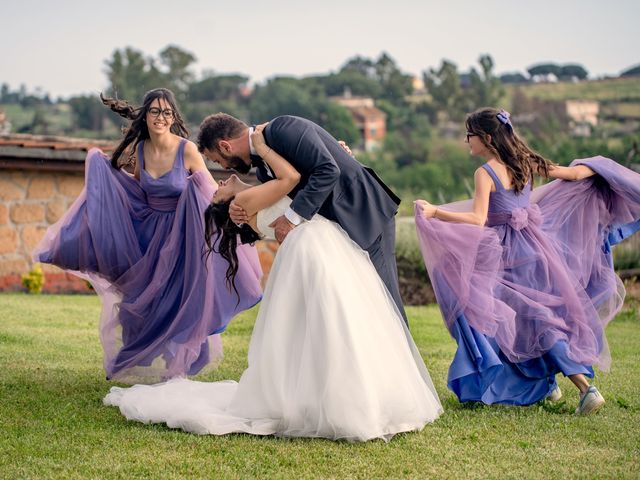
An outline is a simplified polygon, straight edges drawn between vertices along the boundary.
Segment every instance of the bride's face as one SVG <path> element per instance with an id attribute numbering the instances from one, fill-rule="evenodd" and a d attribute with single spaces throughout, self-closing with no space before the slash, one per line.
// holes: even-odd
<path id="1" fill-rule="evenodd" d="M 229 201 L 233 199 L 238 191 L 239 191 L 239 187 L 242 183 L 236 174 L 232 174 L 228 179 L 218 182 L 218 190 L 214 193 L 213 198 L 213 203 L 224 203 Z"/>

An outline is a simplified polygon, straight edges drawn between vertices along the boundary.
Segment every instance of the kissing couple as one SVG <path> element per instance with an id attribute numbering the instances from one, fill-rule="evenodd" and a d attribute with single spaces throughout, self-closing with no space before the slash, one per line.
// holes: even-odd
<path id="1" fill-rule="evenodd" d="M 399 292 L 395 254 L 395 220 L 399 200 L 371 169 L 360 164 L 343 146 L 320 126 L 308 120 L 292 116 L 280 116 L 263 125 L 252 127 L 229 115 L 221 113 L 207 117 L 201 125 L 197 144 L 206 158 L 243 174 L 255 167 L 260 185 L 250 186 L 234 175 L 219 185 L 205 214 L 205 234 L 209 250 L 227 260 L 226 280 L 231 294 L 241 301 L 235 282 L 238 266 L 238 246 L 264 238 L 278 239 L 281 243 L 266 286 L 249 346 L 248 366 L 239 381 L 199 382 L 179 377 L 156 385 L 135 385 L 129 388 L 113 387 L 103 402 L 118 407 L 128 419 L 144 422 L 162 423 L 194 433 L 219 435 L 237 432 L 294 437 L 317 437 L 361 441 L 377 438 L 388 440 L 397 433 L 421 429 L 442 414 L 442 408 L 428 372 L 408 330 L 405 314 Z"/>

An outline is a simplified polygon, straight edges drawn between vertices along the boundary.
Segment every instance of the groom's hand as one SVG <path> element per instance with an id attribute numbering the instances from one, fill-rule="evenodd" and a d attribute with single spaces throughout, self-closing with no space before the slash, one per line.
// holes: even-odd
<path id="1" fill-rule="evenodd" d="M 283 214 L 268 226 L 273 227 L 276 239 L 279 243 L 282 243 L 288 234 L 296 226 L 288 220 Z"/>

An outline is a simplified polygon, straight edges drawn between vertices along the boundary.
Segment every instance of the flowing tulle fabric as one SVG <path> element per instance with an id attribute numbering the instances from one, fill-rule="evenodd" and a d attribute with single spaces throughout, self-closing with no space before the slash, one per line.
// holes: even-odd
<path id="1" fill-rule="evenodd" d="M 213 364 L 222 354 L 219 336 L 233 316 L 257 303 L 261 296 L 260 282 L 261 270 L 255 249 L 246 245 L 238 249 L 239 274 L 236 280 L 239 298 L 227 288 L 225 281 L 226 262 L 218 254 L 204 258 L 204 232 L 203 213 L 213 194 L 213 187 L 203 171 L 188 176 L 181 163 L 181 149 L 172 171 L 159 179 L 147 178 L 140 182 L 124 171 L 111 168 L 108 158 L 99 150 L 93 148 L 87 155 L 85 171 L 85 188 L 69 210 L 47 233 L 34 253 L 34 260 L 57 265 L 89 280 L 102 299 L 102 310 L 100 331 L 104 352 L 104 362 L 107 378 L 130 382 L 159 380 L 199 372 L 204 366 Z"/>
<path id="2" fill-rule="evenodd" d="M 127 418 L 143 422 L 164 422 L 169 426 L 200 434 L 222 434 L 234 432 L 297 437 L 315 437 L 361 441 L 377 438 L 389 439 L 396 433 L 421 429 L 426 423 L 434 421 L 443 411 L 426 368 L 393 301 L 366 254 L 334 223 L 318 216 L 293 230 L 281 246 L 271 270 L 250 343 L 248 365 L 239 382 L 207 383 L 177 380 L 154 386 L 137 386 L 127 389 L 113 388 L 105 399 L 105 404 L 118 406 Z"/>
<path id="3" fill-rule="evenodd" d="M 555 387 L 555 373 L 593 375 L 592 364 L 607 371 L 611 361 L 603 329 L 621 308 L 625 292 L 622 283 L 614 272 L 610 247 L 640 229 L 640 175 L 602 157 L 574 161 L 591 167 L 598 175 L 577 182 L 555 181 L 532 192 L 531 201 L 508 210 L 508 190 L 491 197 L 488 225 L 484 227 L 422 218 L 417 208 L 416 224 L 423 256 L 447 327 L 458 343 L 458 351 L 449 372 L 449 385 L 461 400 L 525 404 L 540 400 Z M 453 211 L 470 210 L 468 202 L 441 207 Z"/>

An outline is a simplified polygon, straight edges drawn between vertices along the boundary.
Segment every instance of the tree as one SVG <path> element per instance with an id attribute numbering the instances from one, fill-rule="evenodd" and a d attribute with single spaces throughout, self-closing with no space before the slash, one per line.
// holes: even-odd
<path id="1" fill-rule="evenodd" d="M 423 72 L 423 80 L 426 88 L 430 95 L 436 110 L 446 113 L 452 119 L 461 119 L 465 112 L 461 105 L 462 89 L 459 75 L 455 64 L 447 60 L 443 60 L 439 70 L 430 69 L 427 71 Z"/>
<path id="2" fill-rule="evenodd" d="M 211 75 L 199 81 L 189 84 L 188 99 L 193 102 L 208 102 L 224 100 L 236 100 L 240 97 L 242 88 L 246 87 L 249 78 L 242 75 L 221 75 L 219 76 Z"/>
<path id="3" fill-rule="evenodd" d="M 192 54 L 174 45 L 169 45 L 159 53 L 159 58 L 161 63 L 165 68 L 164 74 L 167 82 L 167 86 L 173 90 L 180 100 L 185 100 L 187 91 L 194 79 L 194 75 L 190 70 L 191 65 L 196 61 L 196 57 Z"/>
<path id="4" fill-rule="evenodd" d="M 640 65 L 636 65 L 627 69 L 620 74 L 620 77 L 625 77 L 640 76 Z"/>
<path id="5" fill-rule="evenodd" d="M 7 83 L 3 83 L 1 87 L 0 88 L 0 102 L 5 103 L 9 103 L 9 99 L 10 89 L 9 85 Z"/>
<path id="6" fill-rule="evenodd" d="M 76 128 L 101 132 L 104 126 L 104 120 L 107 115 L 108 111 L 102 104 L 96 96 L 77 96 L 69 99 L 68 103 L 74 116 L 75 126 Z"/>
<path id="7" fill-rule="evenodd" d="M 528 68 L 527 71 L 531 77 L 538 75 L 547 75 L 552 74 L 559 78 L 561 75 L 561 67 L 556 64 L 550 63 L 540 64 Z"/>
<path id="8" fill-rule="evenodd" d="M 249 106 L 252 121 L 257 123 L 265 121 L 280 115 L 294 115 L 307 118 L 325 127 L 331 134 L 348 142 L 354 144 L 358 141 L 359 135 L 351 115 L 345 108 L 333 103 L 323 95 L 319 95 L 313 88 L 313 83 L 304 82 L 290 77 L 280 77 L 269 80 L 267 84 L 256 88 L 250 100 Z"/>
<path id="9" fill-rule="evenodd" d="M 376 78 L 382 89 L 381 97 L 396 102 L 404 103 L 405 97 L 413 92 L 412 76 L 403 74 L 397 66 L 395 62 L 387 53 L 383 52 L 375 64 L 375 70 Z"/>
<path id="10" fill-rule="evenodd" d="M 500 81 L 504 84 L 521 84 L 528 83 L 529 79 L 520 72 L 514 72 L 512 73 L 507 73 L 500 76 Z"/>
<path id="11" fill-rule="evenodd" d="M 361 96 L 374 98 L 379 98 L 382 94 L 382 86 L 374 79 L 364 75 L 360 71 L 355 70 L 344 70 L 336 74 L 331 74 L 325 77 L 318 77 L 314 80 L 323 87 L 324 91 L 327 96 L 339 96 L 344 95 L 346 91 L 355 96 Z"/>
<path id="12" fill-rule="evenodd" d="M 110 59 L 105 61 L 107 67 L 106 70 L 107 76 L 110 83 L 110 94 L 129 101 L 133 103 L 140 102 L 146 92 L 154 88 L 165 86 L 165 78 L 161 71 L 156 67 L 155 60 L 151 57 L 146 57 L 142 52 L 126 46 L 123 50 L 115 50 Z"/>
<path id="13" fill-rule="evenodd" d="M 374 62 L 370 59 L 363 57 L 359 56 L 355 56 L 348 60 L 341 68 L 340 73 L 355 72 L 361 75 L 366 78 L 374 79 L 376 76 L 376 67 Z"/>
<path id="14" fill-rule="evenodd" d="M 561 67 L 560 74 L 559 78 L 566 79 L 571 79 L 576 78 L 579 80 L 583 80 L 588 77 L 588 73 L 586 69 L 582 66 L 577 64 L 568 64 Z"/>
<path id="15" fill-rule="evenodd" d="M 488 55 L 481 55 L 478 61 L 481 67 L 480 74 L 475 68 L 471 68 L 469 75 L 470 83 L 465 96 L 465 101 L 459 102 L 463 105 L 466 105 L 466 111 L 470 112 L 482 106 L 497 106 L 504 94 L 504 89 L 500 80 L 494 75 L 493 70 L 494 64 L 492 58 Z"/>

